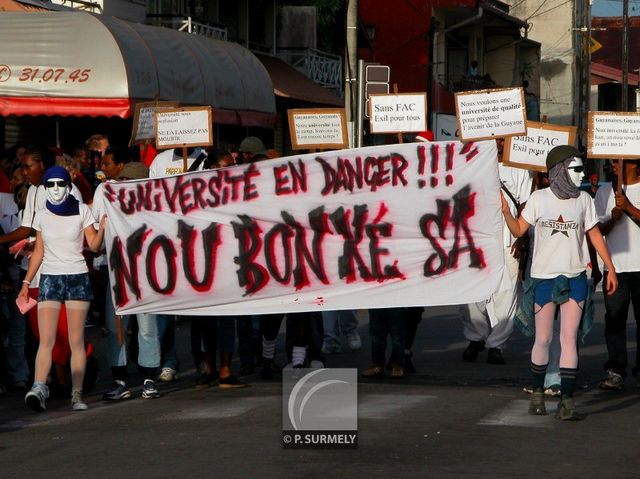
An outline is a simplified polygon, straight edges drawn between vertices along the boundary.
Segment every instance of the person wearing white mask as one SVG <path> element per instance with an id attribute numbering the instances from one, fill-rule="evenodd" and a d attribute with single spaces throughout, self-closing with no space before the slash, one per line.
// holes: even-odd
<path id="1" fill-rule="evenodd" d="M 86 410 L 87 406 L 82 399 L 82 388 L 86 361 L 84 337 L 84 324 L 92 296 L 87 266 L 82 253 L 84 239 L 92 251 L 97 252 L 103 242 L 106 219 L 102 218 L 99 229 L 95 231 L 93 216 L 89 208 L 70 195 L 71 181 L 69 173 L 63 167 L 55 166 L 45 172 L 43 180 L 47 198 L 45 206 L 34 214 L 33 228 L 36 232 L 35 246 L 23 284 L 17 298 L 28 300 L 28 287 L 35 275 L 40 271 L 38 306 L 38 324 L 40 339 L 36 360 L 33 386 L 24 398 L 27 406 L 39 412 L 46 410 L 45 401 L 48 397 L 46 382 L 52 363 L 52 349 L 55 342 L 57 325 L 61 306 L 64 302 L 67 311 L 69 344 L 71 350 L 72 410 Z"/>
<path id="2" fill-rule="evenodd" d="M 563 420 L 579 420 L 585 417 L 575 409 L 573 394 L 578 365 L 577 340 L 578 331 L 584 316 L 583 335 L 589 330 L 590 294 L 586 274 L 586 267 L 589 261 L 586 240 L 587 236 L 609 271 L 604 287 L 610 295 L 618 285 L 614 267 L 606 244 L 598 227 L 598 221 L 593 200 L 588 194 L 578 188 L 584 174 L 584 167 L 578 150 L 571 146 L 563 145 L 552 148 L 547 157 L 546 164 L 549 175 L 550 187 L 532 193 L 521 214 L 516 220 L 511 213 L 507 201 L 501 194 L 502 210 L 509 231 L 518 238 L 527 233 L 530 225 L 535 227 L 534 247 L 530 278 L 524 283 L 525 296 L 516 316 L 516 322 L 521 321 L 526 329 L 533 318 L 535 325 L 535 340 L 531 354 L 531 365 L 533 388 L 528 414 L 537 415 L 546 415 L 543 388 L 556 309 L 560 307 L 561 316 L 560 331 L 561 354 L 560 358 L 561 400 L 556 413 L 557 418 Z"/>

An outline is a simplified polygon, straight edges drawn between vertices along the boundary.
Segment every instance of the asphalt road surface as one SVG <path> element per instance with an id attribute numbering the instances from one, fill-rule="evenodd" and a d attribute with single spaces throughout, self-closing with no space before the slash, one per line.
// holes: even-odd
<path id="1" fill-rule="evenodd" d="M 103 372 L 96 390 L 88 396 L 89 411 L 72 413 L 67 401 L 49 401 L 47 413 L 35 414 L 23 405 L 23 393 L 12 392 L 0 397 L 0 478 L 213 478 L 512 478 L 640 478 L 640 390 L 635 380 L 629 377 L 623 392 L 598 391 L 605 354 L 601 296 L 596 324 L 580 351 L 581 362 L 576 403 L 589 416 L 583 422 L 560 422 L 552 416 L 558 400 L 547 400 L 549 416 L 541 417 L 527 415 L 528 397 L 521 389 L 528 384 L 530 339 L 515 331 L 505 352 L 507 365 L 488 365 L 485 350 L 475 363 L 464 363 L 460 357 L 466 345 L 455 307 L 426 309 L 414 350 L 417 374 L 400 379 L 358 380 L 358 447 L 354 450 L 291 450 L 282 448 L 282 382 L 261 380 L 257 375 L 245 377 L 251 386 L 241 390 L 194 389 L 195 374 L 189 352 L 189 324 L 180 323 L 178 333 L 179 356 L 184 367 L 179 381 L 161 387 L 162 398 L 154 400 L 140 399 L 140 378 L 131 366 L 133 399 L 109 404 L 100 399 L 110 380 L 99 331 L 93 327 L 87 335 L 97 346 Z M 370 351 L 366 313 L 360 312 L 363 350 L 328 356 L 326 367 L 357 367 L 361 371 L 369 365 Z M 635 326 L 630 319 L 628 337 L 635 338 Z M 630 342 L 630 359 L 636 347 Z"/>

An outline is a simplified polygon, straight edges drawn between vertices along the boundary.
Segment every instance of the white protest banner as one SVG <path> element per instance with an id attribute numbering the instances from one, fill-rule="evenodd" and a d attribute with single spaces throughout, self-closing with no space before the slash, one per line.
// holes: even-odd
<path id="1" fill-rule="evenodd" d="M 505 138 L 503 154 L 503 164 L 514 167 L 536 171 L 546 172 L 546 158 L 549 151 L 556 146 L 563 145 L 575 145 L 577 128 L 573 126 L 554 125 L 546 123 L 527 121 L 527 134 L 520 136 L 514 136 Z"/>
<path id="2" fill-rule="evenodd" d="M 212 111 L 211 107 L 185 107 L 181 108 L 159 111 L 155 111 L 155 128 L 156 148 L 163 149 L 196 146 L 207 146 L 213 144 L 212 121 Z"/>
<path id="3" fill-rule="evenodd" d="M 154 140 L 155 138 L 155 115 L 156 111 L 161 111 L 177 107 L 177 102 L 166 102 L 153 102 L 137 103 L 135 106 L 132 135 L 130 144 L 134 144 Z"/>
<path id="4" fill-rule="evenodd" d="M 202 315 L 245 314 L 468 303 L 487 299 L 497 288 L 503 268 L 503 247 L 496 145 L 494 141 L 477 143 L 443 142 L 392 145 L 293 156 L 222 169 L 144 180 L 106 183 L 98 201 L 104 202 L 108 219 L 106 238 L 112 293 L 118 313 L 159 312 Z"/>
<path id="5" fill-rule="evenodd" d="M 588 117 L 587 154 L 589 158 L 635 159 L 640 158 L 640 113 L 622 112 L 590 111 Z"/>
<path id="6" fill-rule="evenodd" d="M 347 124 L 345 110 L 336 108 L 324 108 L 320 109 L 292 109 L 288 110 L 288 117 L 289 129 L 291 133 L 291 142 L 293 150 L 306 149 L 342 149 L 348 146 Z"/>
<path id="7" fill-rule="evenodd" d="M 388 133 L 417 132 L 425 131 L 427 118 L 426 93 L 404 93 L 402 94 L 373 94 L 369 95 L 369 108 L 370 130 L 371 134 Z"/>
<path id="8" fill-rule="evenodd" d="M 456 114 L 460 139 L 464 141 L 486 139 L 526 134 L 526 114 L 523 88 L 507 88 L 505 89 L 494 89 L 455 93 L 455 100 Z"/>

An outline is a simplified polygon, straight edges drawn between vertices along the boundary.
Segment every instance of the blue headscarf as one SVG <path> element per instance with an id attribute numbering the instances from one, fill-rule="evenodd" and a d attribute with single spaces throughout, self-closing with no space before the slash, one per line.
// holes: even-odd
<path id="1" fill-rule="evenodd" d="M 79 214 L 79 203 L 77 199 L 70 194 L 72 185 L 70 176 L 68 172 L 65 168 L 58 166 L 53 166 L 44 172 L 43 181 L 46 191 L 46 183 L 48 180 L 56 178 L 64 180 L 67 182 L 68 192 L 66 197 L 60 204 L 54 204 L 47 198 L 46 208 L 53 213 L 60 216 L 71 216 Z"/>

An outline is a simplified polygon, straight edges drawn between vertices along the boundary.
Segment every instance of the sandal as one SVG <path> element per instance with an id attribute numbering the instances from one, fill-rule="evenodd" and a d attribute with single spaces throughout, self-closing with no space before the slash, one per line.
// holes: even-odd
<path id="1" fill-rule="evenodd" d="M 362 372 L 362 376 L 366 378 L 384 377 L 385 375 L 384 369 L 382 366 L 374 364 L 366 369 Z"/>

